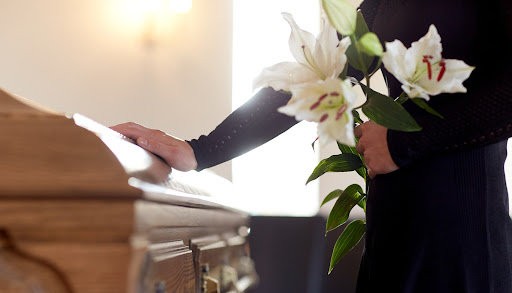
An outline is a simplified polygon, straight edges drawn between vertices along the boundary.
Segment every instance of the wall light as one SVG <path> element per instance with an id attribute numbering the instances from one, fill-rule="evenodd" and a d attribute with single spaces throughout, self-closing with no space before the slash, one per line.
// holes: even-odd
<path id="1" fill-rule="evenodd" d="M 157 13 L 162 7 L 162 1 L 160 0 L 140 0 L 136 2 L 136 5 L 139 10 L 140 11 L 144 13 Z"/>
<path id="2" fill-rule="evenodd" d="M 193 0 L 113 0 L 111 5 L 112 13 L 120 24 L 119 28 L 124 33 L 129 33 L 132 35 L 139 36 L 144 46 L 148 47 L 152 47 L 160 43 L 167 41 L 173 37 L 175 32 L 180 29 L 179 27 L 187 24 L 190 20 L 186 14 L 192 9 Z"/>
<path id="3" fill-rule="evenodd" d="M 192 7 L 192 0 L 170 0 L 169 5 L 171 11 L 175 13 L 185 13 L 189 11 Z"/>

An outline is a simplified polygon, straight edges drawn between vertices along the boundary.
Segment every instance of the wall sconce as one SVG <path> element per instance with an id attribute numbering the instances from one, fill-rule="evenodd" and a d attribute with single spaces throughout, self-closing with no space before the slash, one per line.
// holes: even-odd
<path id="1" fill-rule="evenodd" d="M 169 5 L 171 12 L 178 13 L 185 13 L 189 11 L 192 7 L 192 0 L 170 0 Z"/>
<path id="2" fill-rule="evenodd" d="M 136 0 L 137 9 L 142 15 L 142 33 L 143 41 L 146 46 L 151 47 L 156 43 L 158 28 L 162 26 L 162 24 L 172 18 L 176 14 L 183 14 L 188 12 L 192 7 L 192 0 Z"/>

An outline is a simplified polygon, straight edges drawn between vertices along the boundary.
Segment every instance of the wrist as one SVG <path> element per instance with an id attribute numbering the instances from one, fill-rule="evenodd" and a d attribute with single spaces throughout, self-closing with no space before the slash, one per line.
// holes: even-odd
<path id="1" fill-rule="evenodd" d="M 180 141 L 183 145 L 184 152 L 183 157 L 184 158 L 183 163 L 183 167 L 184 171 L 196 170 L 198 165 L 196 157 L 193 149 L 190 144 L 186 141 Z"/>

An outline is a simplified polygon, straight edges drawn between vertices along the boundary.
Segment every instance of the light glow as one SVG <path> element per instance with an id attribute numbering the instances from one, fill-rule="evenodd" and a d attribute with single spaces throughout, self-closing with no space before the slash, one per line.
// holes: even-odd
<path id="1" fill-rule="evenodd" d="M 192 7 L 192 0 L 170 0 L 169 5 L 170 11 L 176 13 L 185 13 L 189 11 Z"/>
<path id="2" fill-rule="evenodd" d="M 233 180 L 235 187 L 240 190 L 237 201 L 233 200 L 232 204 L 253 214 L 272 215 L 310 216 L 316 214 L 319 206 L 317 180 L 305 186 L 306 179 L 317 164 L 318 157 L 312 149 L 310 144 L 316 139 L 316 127 L 313 123 L 302 122 L 268 143 L 240 157 L 233 160 Z M 292 13 L 301 27 L 314 33 L 319 31 L 319 1 L 273 0 L 241 0 L 233 2 L 233 80 L 232 101 L 234 110 L 255 93 L 252 89 L 252 81 L 260 73 L 263 68 L 282 61 L 294 61 L 287 44 L 291 29 L 281 15 L 283 11 Z"/>
<path id="3" fill-rule="evenodd" d="M 126 4 L 129 10 L 133 13 L 157 13 L 162 7 L 162 0 L 127 0 Z"/>

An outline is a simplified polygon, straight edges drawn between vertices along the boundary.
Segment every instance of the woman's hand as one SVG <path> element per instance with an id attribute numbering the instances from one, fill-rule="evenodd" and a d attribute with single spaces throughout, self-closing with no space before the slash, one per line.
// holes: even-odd
<path id="1" fill-rule="evenodd" d="M 356 145 L 357 152 L 364 156 L 364 163 L 368 169 L 369 177 L 373 178 L 377 175 L 390 173 L 400 168 L 392 161 L 387 142 L 387 128 L 370 121 L 368 121 L 360 125 L 354 129 L 354 133 L 357 138 L 359 138 L 359 142 Z"/>
<path id="2" fill-rule="evenodd" d="M 110 127 L 114 130 L 130 138 L 135 140 L 138 145 L 147 150 L 159 156 L 165 160 L 167 164 L 176 169 L 182 171 L 189 171 L 197 168 L 197 162 L 193 150 L 188 143 L 180 139 L 170 136 L 159 130 L 151 129 L 145 127 L 132 122 L 129 122 Z"/>

